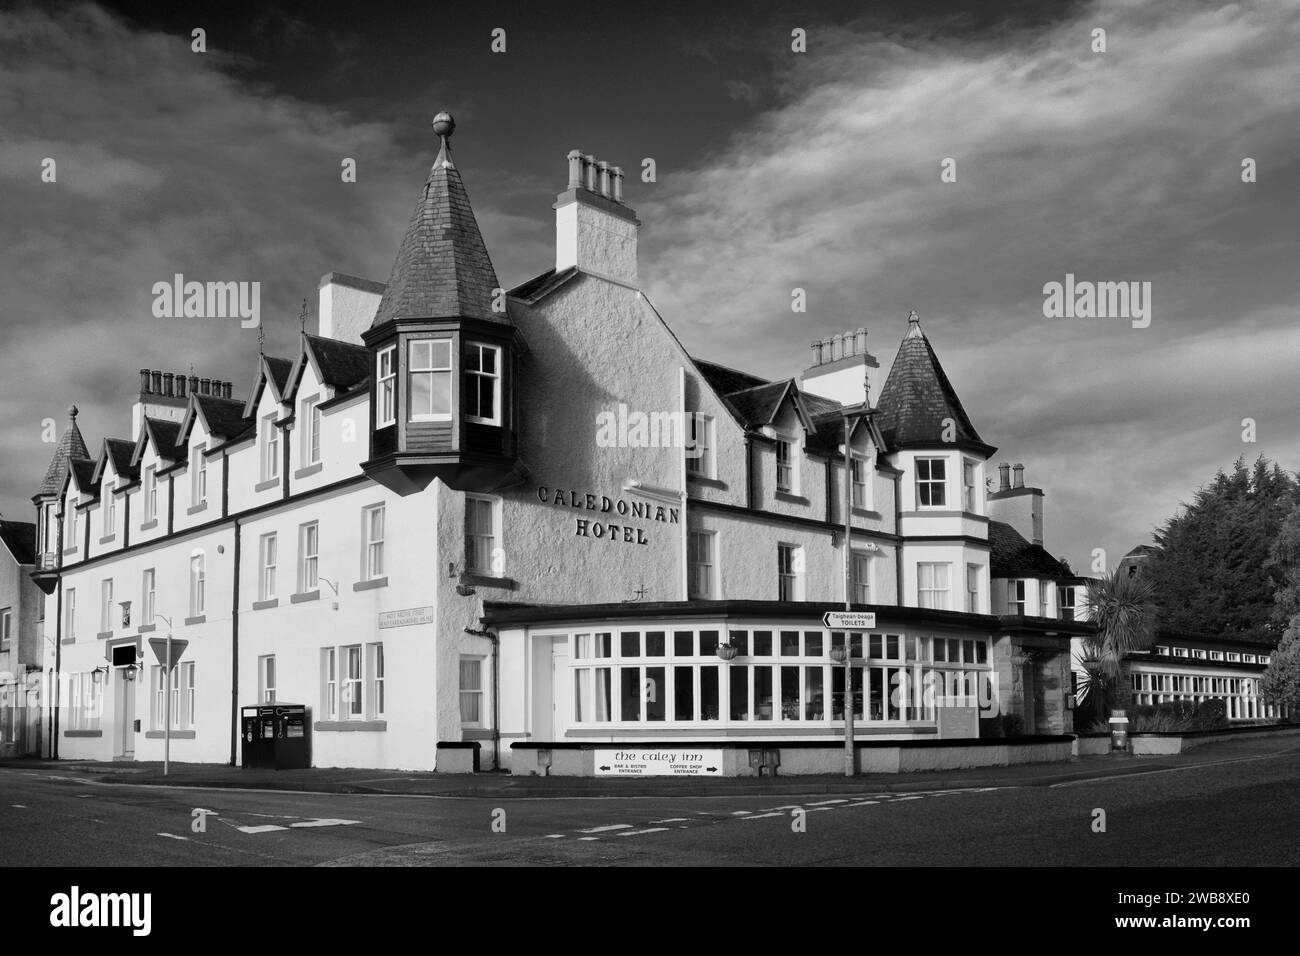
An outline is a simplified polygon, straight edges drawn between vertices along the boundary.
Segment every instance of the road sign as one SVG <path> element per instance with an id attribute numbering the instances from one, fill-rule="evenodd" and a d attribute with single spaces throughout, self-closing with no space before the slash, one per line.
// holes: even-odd
<path id="1" fill-rule="evenodd" d="M 167 667 L 174 667 L 180 659 L 188 644 L 187 640 L 172 639 L 170 643 L 171 651 L 171 661 L 167 662 L 168 640 L 164 638 L 151 638 L 149 642 L 160 665 Z"/>
<path id="2" fill-rule="evenodd" d="M 876 614 L 872 612 L 826 612 L 822 619 L 824 626 L 829 629 L 871 629 L 876 627 Z"/>
<path id="3" fill-rule="evenodd" d="M 692 748 L 675 751 L 657 749 L 643 750 L 630 746 L 623 748 L 601 748 L 594 751 L 596 776 L 720 776 L 722 772 L 722 750 L 713 748 L 705 749 Z"/>

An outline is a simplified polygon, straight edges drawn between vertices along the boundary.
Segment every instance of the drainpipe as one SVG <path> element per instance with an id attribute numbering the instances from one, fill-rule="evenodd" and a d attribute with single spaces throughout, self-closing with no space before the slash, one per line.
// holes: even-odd
<path id="1" fill-rule="evenodd" d="M 241 535 L 240 521 L 237 516 L 234 520 L 232 621 L 231 736 L 230 766 L 237 766 L 237 746 L 240 734 L 239 717 L 239 614 Z"/>
<path id="2" fill-rule="evenodd" d="M 896 468 L 894 476 L 895 520 L 894 533 L 897 539 L 895 543 L 896 571 L 896 606 L 904 607 L 903 580 L 903 556 L 902 537 L 900 532 L 901 524 L 901 476 Z"/>
<path id="3" fill-rule="evenodd" d="M 497 772 L 500 768 L 500 746 L 501 740 L 499 722 L 499 658 L 500 654 L 499 643 L 499 635 L 493 631 L 488 631 L 488 636 L 492 643 L 493 651 L 492 679 L 493 729 L 493 770 Z"/>
<path id="4" fill-rule="evenodd" d="M 56 654 L 53 684 L 53 703 L 51 721 L 51 758 L 57 760 L 59 756 L 58 744 L 61 677 L 62 613 L 62 599 L 63 591 L 62 568 L 63 514 L 60 507 L 58 522 L 58 531 L 56 537 L 55 565 L 59 570 L 56 605 Z"/>

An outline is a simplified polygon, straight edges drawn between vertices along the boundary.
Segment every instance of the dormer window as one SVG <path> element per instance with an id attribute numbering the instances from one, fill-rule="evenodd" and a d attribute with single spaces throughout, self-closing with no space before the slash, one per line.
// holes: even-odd
<path id="1" fill-rule="evenodd" d="M 428 421 L 449 421 L 451 417 L 452 347 L 449 339 L 409 341 L 408 364 L 408 420 L 413 422 Z"/>
<path id="2" fill-rule="evenodd" d="M 379 352 L 377 359 L 377 396 L 376 427 L 385 427 L 395 424 L 395 395 L 396 373 L 394 366 L 395 360 L 395 347 L 390 346 Z"/>
<path id="3" fill-rule="evenodd" d="M 500 369 L 501 348 L 471 341 L 468 346 L 465 362 L 466 381 L 465 386 L 465 415 L 467 420 L 490 425 L 500 425 L 501 384 Z"/>
<path id="4" fill-rule="evenodd" d="M 115 497 L 110 483 L 106 480 L 103 484 L 101 493 L 103 500 L 103 537 L 112 537 L 115 530 Z"/>
<path id="5" fill-rule="evenodd" d="M 144 486 L 145 490 L 144 501 L 144 513 L 143 518 L 146 523 L 155 519 L 157 512 L 157 483 L 155 466 L 150 465 L 145 470 Z"/>
<path id="6" fill-rule="evenodd" d="M 793 443 L 783 439 L 778 439 L 776 447 L 776 491 L 786 493 L 794 493 Z"/>
<path id="7" fill-rule="evenodd" d="M 277 478 L 279 474 L 279 431 L 275 422 L 275 415 L 272 414 L 263 419 L 263 431 L 262 480 L 265 481 Z"/>
<path id="8" fill-rule="evenodd" d="M 920 507 L 935 507 L 940 508 L 946 506 L 946 461 L 942 458 L 917 458 L 916 463 L 916 484 L 917 502 Z"/>
<path id="9" fill-rule="evenodd" d="M 303 468 L 320 462 L 321 417 L 318 395 L 304 400 L 301 404 L 300 420 L 303 427 L 300 458 Z"/>
<path id="10" fill-rule="evenodd" d="M 854 457 L 851 462 L 852 503 L 853 507 L 865 509 L 869 508 L 868 487 L 868 462 L 864 459 Z"/>
<path id="11" fill-rule="evenodd" d="M 193 485 L 192 490 L 193 505 L 198 505 L 206 503 L 207 497 L 206 465 L 206 458 L 201 447 L 195 447 L 192 452 L 191 472 Z"/>

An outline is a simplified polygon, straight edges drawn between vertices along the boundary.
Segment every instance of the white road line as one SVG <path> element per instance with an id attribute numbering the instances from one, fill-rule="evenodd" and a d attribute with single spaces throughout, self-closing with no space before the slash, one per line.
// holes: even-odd
<path id="1" fill-rule="evenodd" d="M 239 826 L 235 827 L 238 831 L 248 834 L 256 834 L 269 832 L 286 830 L 286 827 L 275 825 L 261 825 L 257 826 Z"/>
<path id="2" fill-rule="evenodd" d="M 847 802 L 847 798 L 839 798 L 833 799 L 809 803 L 808 806 L 820 806 L 845 803 Z"/>
<path id="3" fill-rule="evenodd" d="M 763 812 L 774 811 L 779 811 L 799 809 L 800 805 L 786 805 L 770 808 L 764 808 Z"/>
<path id="4" fill-rule="evenodd" d="M 752 811 L 742 810 L 736 811 L 731 811 L 731 816 L 745 816 L 749 815 Z"/>
<path id="5" fill-rule="evenodd" d="M 566 834 L 549 834 L 544 838 L 551 839 L 558 839 L 563 838 Z"/>
<path id="6" fill-rule="evenodd" d="M 299 828 L 320 827 L 353 825 L 362 822 L 355 820 L 333 819 L 315 819 L 291 824 L 289 826 L 293 828 Z"/>
<path id="7" fill-rule="evenodd" d="M 870 805 L 878 805 L 880 801 L 872 800 L 868 800 L 860 802 L 848 804 L 846 808 Z"/>
<path id="8" fill-rule="evenodd" d="M 770 812 L 768 813 L 763 813 L 740 818 L 746 820 L 753 820 L 776 817 L 784 817 L 786 814 L 782 812 Z"/>
<path id="9" fill-rule="evenodd" d="M 159 831 L 158 836 L 183 841 L 188 841 L 189 837 L 180 836 Z"/>
<path id="10" fill-rule="evenodd" d="M 585 836 L 577 838 L 581 841 L 598 841 L 600 837 L 589 836 Z"/>
<path id="11" fill-rule="evenodd" d="M 675 823 L 688 822 L 690 818 L 669 818 L 650 822 L 654 823 Z"/>
<path id="12" fill-rule="evenodd" d="M 905 801 L 922 799 L 924 797 L 917 795 L 909 795 L 911 796 L 897 797 L 894 802 L 901 802 Z"/>
<path id="13" fill-rule="evenodd" d="M 14 804 L 12 804 L 11 807 L 16 808 L 22 809 L 26 809 L 27 807 L 26 805 Z"/>
<path id="14" fill-rule="evenodd" d="M 580 830 L 578 832 L 586 834 L 591 834 L 626 829 L 631 829 L 633 825 L 625 824 L 612 824 L 598 827 Z"/>
<path id="15" fill-rule="evenodd" d="M 617 834 L 621 837 L 636 835 L 642 835 L 657 832 L 665 832 L 670 828 L 662 827 L 654 827 L 640 830 L 630 830 Z"/>
<path id="16" fill-rule="evenodd" d="M 837 807 L 821 806 L 813 806 L 808 809 L 804 812 L 814 812 L 833 811 Z"/>

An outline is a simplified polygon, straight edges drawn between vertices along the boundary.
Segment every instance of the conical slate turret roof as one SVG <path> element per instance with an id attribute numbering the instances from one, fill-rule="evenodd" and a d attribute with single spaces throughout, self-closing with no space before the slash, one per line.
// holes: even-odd
<path id="1" fill-rule="evenodd" d="M 877 422 L 888 447 L 894 449 L 918 445 L 932 446 L 937 443 L 968 443 L 981 446 L 990 454 L 995 450 L 982 441 L 945 373 L 927 337 L 921 329 L 916 313 L 911 312 L 909 326 L 880 394 L 877 406 Z M 955 427 L 949 435 L 945 436 L 945 419 L 950 419 Z"/>
<path id="2" fill-rule="evenodd" d="M 86 459 L 91 457 L 76 422 L 78 410 L 75 405 L 69 408 L 69 425 L 60 437 L 55 452 L 35 497 L 56 496 L 60 494 L 67 476 L 71 458 Z"/>
<path id="3" fill-rule="evenodd" d="M 455 123 L 446 113 L 440 113 L 433 123 L 443 142 L 427 179 L 394 262 L 393 268 L 371 327 L 376 328 L 395 318 L 442 318 L 463 317 L 505 322 L 504 314 L 494 313 L 491 307 L 498 281 L 458 170 L 451 161 L 448 141 Z"/>

